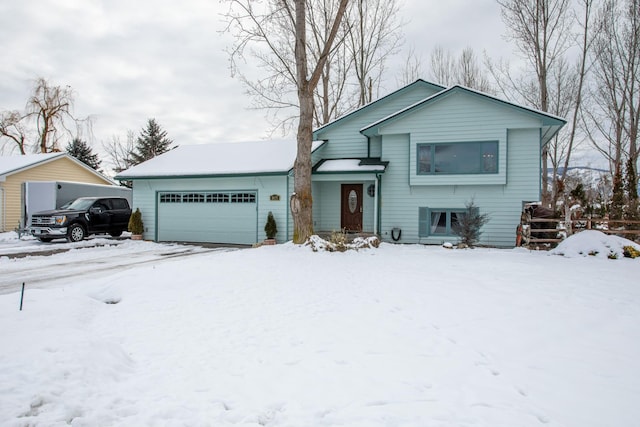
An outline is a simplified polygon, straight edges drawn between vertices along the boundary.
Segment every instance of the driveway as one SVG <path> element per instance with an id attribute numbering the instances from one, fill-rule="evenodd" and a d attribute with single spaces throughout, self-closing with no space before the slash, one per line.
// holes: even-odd
<path id="1" fill-rule="evenodd" d="M 107 238 L 97 238 L 75 243 L 68 243 L 64 241 L 45 243 L 29 239 L 19 239 L 0 241 L 0 295 L 18 291 L 24 281 L 28 288 L 46 288 L 65 285 L 66 279 L 87 275 L 91 276 L 109 274 L 143 264 L 165 262 L 172 259 L 220 251 L 236 250 L 239 248 L 216 245 L 202 246 L 198 245 L 173 243 L 160 243 L 141 241 L 133 241 L 126 238 L 113 239 Z"/>

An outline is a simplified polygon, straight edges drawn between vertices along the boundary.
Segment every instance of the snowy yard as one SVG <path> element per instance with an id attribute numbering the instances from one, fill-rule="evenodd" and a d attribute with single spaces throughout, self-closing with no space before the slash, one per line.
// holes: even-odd
<path id="1" fill-rule="evenodd" d="M 59 281 L 44 289 L 27 288 L 22 312 L 19 291 L 0 296 L 0 426 L 436 426 L 526 427 L 531 426 L 633 426 L 640 418 L 640 258 L 607 259 L 608 252 L 620 250 L 620 242 L 595 232 L 567 244 L 555 253 L 494 249 L 450 250 L 439 247 L 383 244 L 380 248 L 342 253 L 313 252 L 308 248 L 289 244 L 236 251 L 204 253 Z M 16 259 L 0 258 L 0 273 L 16 266 L 37 268 L 43 257 L 34 256 Z M 76 247 L 75 251 L 47 256 L 51 262 L 106 249 Z M 116 258 L 124 246 L 108 248 Z"/>

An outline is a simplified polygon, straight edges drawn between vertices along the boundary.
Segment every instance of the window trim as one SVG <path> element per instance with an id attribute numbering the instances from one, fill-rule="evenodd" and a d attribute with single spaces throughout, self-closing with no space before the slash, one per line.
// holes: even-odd
<path id="1" fill-rule="evenodd" d="M 431 237 L 453 237 L 455 234 L 452 229 L 451 218 L 451 213 L 460 213 L 467 214 L 467 209 L 463 207 L 461 208 L 439 208 L 419 207 L 418 230 L 418 238 Z M 441 212 L 446 214 L 446 233 L 431 233 L 431 215 L 436 212 Z"/>
<path id="2" fill-rule="evenodd" d="M 163 192 L 159 192 L 158 203 L 163 204 L 175 203 L 192 204 L 220 204 L 229 203 L 240 204 L 245 203 L 256 204 L 258 195 L 256 191 L 249 190 L 245 191 L 229 190 L 227 191 L 185 191 Z"/>
<path id="3" fill-rule="evenodd" d="M 481 140 L 477 141 L 466 141 L 430 143 L 416 143 L 415 174 L 418 176 L 432 176 L 455 175 L 497 175 L 500 173 L 499 162 L 500 142 L 497 140 Z M 495 165 L 495 171 L 461 172 L 441 172 L 435 171 L 436 161 L 436 147 L 459 145 L 482 144 L 487 144 L 490 143 L 494 145 L 496 154 Z M 427 172 L 421 171 L 420 164 L 420 153 L 421 147 L 430 147 L 430 154 L 431 160 L 430 167 L 431 171 Z M 479 166 L 482 166 L 482 150 L 480 150 Z"/>

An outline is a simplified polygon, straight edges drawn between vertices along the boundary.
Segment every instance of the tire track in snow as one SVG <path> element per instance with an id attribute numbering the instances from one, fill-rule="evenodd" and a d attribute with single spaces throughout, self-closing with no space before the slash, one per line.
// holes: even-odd
<path id="1" fill-rule="evenodd" d="M 40 289 L 47 288 L 46 284 L 64 279 L 80 276 L 91 276 L 109 271 L 115 272 L 145 264 L 165 261 L 192 255 L 207 254 L 213 252 L 225 252 L 238 249 L 232 248 L 215 248 L 194 250 L 190 248 L 186 249 L 182 248 L 178 251 L 171 252 L 171 248 L 166 248 L 162 252 L 157 249 L 124 254 L 126 258 L 114 258 L 112 254 L 108 256 L 103 255 L 84 259 L 80 259 L 73 261 L 56 263 L 40 266 L 36 269 L 17 268 L 12 271 L 4 266 L 0 279 L 0 295 L 19 291 L 21 284 L 26 283 L 28 287 Z"/>

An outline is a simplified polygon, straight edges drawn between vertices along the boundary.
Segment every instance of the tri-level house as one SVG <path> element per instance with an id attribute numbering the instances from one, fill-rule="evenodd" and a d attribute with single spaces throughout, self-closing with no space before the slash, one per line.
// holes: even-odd
<path id="1" fill-rule="evenodd" d="M 315 231 L 343 230 L 378 234 L 386 242 L 439 244 L 445 241 L 457 241 L 452 226 L 470 200 L 491 219 L 482 229 L 481 244 L 503 247 L 514 246 L 516 229 L 524 203 L 539 200 L 541 183 L 540 166 L 541 150 L 565 123 L 563 119 L 460 86 L 445 88 L 420 79 L 314 131 L 312 190 Z M 115 178 L 133 181 L 133 207 L 141 209 L 146 228 L 145 238 L 160 241 L 187 241 L 252 244 L 265 238 L 263 228 L 269 211 L 273 212 L 279 228 L 278 241 L 286 241 L 292 237 L 292 222 L 288 202 L 293 189 L 293 168 L 296 146 L 294 141 L 192 145 L 183 146 L 121 173 Z"/>

